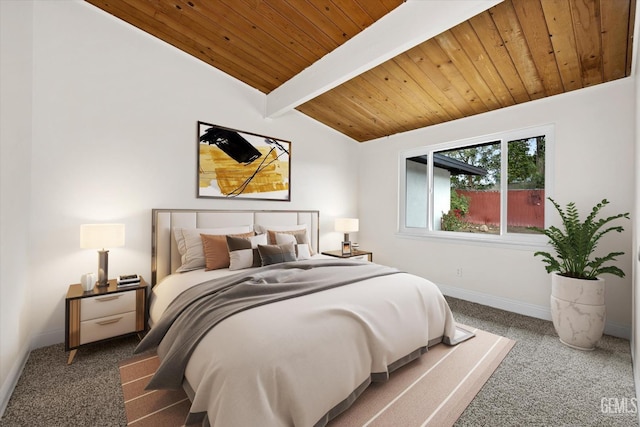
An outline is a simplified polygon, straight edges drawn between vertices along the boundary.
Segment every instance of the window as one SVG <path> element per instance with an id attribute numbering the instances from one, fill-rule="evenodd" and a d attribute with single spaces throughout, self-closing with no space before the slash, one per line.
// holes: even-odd
<path id="1" fill-rule="evenodd" d="M 540 236 L 528 228 L 534 226 L 545 228 L 545 198 L 550 196 L 550 175 L 553 146 L 553 126 L 542 126 L 499 134 L 419 148 L 400 154 L 400 233 L 415 235 L 429 235 L 448 238 L 464 238 L 485 240 L 537 240 Z"/>

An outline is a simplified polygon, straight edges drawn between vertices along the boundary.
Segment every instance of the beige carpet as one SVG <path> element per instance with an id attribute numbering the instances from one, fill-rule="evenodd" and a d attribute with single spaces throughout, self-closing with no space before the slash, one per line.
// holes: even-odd
<path id="1" fill-rule="evenodd" d="M 454 423 L 514 345 L 515 341 L 480 330 L 471 329 L 476 333 L 475 337 L 454 347 L 441 344 L 433 347 L 419 359 L 393 372 L 388 382 L 372 384 L 350 408 L 331 422 L 330 427 L 377 426 L 400 425 L 405 426 L 448 426 Z M 181 426 L 188 411 L 189 401 L 183 391 L 148 391 L 143 389 L 158 366 L 158 358 L 154 355 L 142 355 L 120 362 L 120 372 L 128 424 L 136 426 Z"/>

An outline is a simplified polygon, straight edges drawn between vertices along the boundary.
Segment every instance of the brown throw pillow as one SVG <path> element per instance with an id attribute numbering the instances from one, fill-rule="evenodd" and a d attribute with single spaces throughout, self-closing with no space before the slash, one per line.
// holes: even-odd
<path id="1" fill-rule="evenodd" d="M 230 264 L 229 252 L 227 246 L 226 235 L 213 235 L 201 234 L 203 246 L 203 250 L 205 257 L 205 271 L 218 269 L 228 268 Z M 250 237 L 254 235 L 254 232 L 250 232 L 246 233 L 230 235 L 234 237 Z"/>

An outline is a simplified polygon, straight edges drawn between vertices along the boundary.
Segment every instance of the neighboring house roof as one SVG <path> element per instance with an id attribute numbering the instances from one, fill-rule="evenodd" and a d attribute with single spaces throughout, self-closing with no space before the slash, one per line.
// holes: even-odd
<path id="1" fill-rule="evenodd" d="M 441 154 L 436 153 L 434 155 L 434 167 L 448 170 L 453 175 L 473 175 L 484 176 L 487 174 L 487 170 L 466 163 Z M 426 155 L 411 158 L 410 160 L 427 165 L 428 160 Z"/>

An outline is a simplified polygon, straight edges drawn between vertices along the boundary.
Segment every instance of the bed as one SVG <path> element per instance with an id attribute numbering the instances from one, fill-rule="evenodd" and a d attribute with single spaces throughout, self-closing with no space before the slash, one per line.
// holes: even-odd
<path id="1" fill-rule="evenodd" d="M 363 261 L 343 260 L 319 255 L 319 211 L 242 211 L 154 209 L 152 213 L 152 287 L 149 314 L 150 330 L 138 347 L 138 352 L 156 348 L 162 363 L 147 388 L 184 388 L 191 401 L 190 412 L 185 423 L 219 426 L 323 426 L 350 406 L 372 381 L 384 381 L 393 370 L 419 357 L 431 346 L 441 342 L 454 345 L 470 336 L 457 328 L 445 299 L 434 284 L 422 278 L 387 267 Z M 225 243 L 227 260 L 222 260 L 221 241 Z"/>

